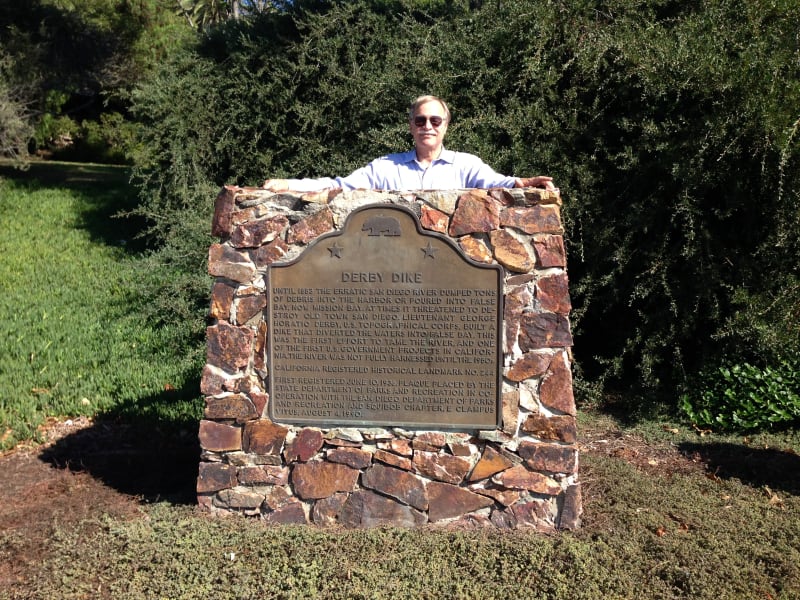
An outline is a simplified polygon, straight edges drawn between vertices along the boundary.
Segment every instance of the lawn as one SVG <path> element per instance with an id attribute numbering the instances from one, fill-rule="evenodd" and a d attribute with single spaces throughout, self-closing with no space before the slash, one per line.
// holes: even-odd
<path id="1" fill-rule="evenodd" d="M 183 389 L 189 379 L 198 379 L 194 365 L 165 351 L 165 339 L 172 332 L 144 323 L 131 308 L 141 270 L 136 268 L 143 251 L 136 235 L 142 224 L 114 215 L 131 207 L 135 199 L 127 182 L 127 170 L 116 167 L 37 164 L 22 174 L 7 167 L 0 168 L 0 363 L 0 450 L 36 436 L 37 427 L 49 416 L 91 415 L 111 411 L 163 409 L 155 399 L 166 390 Z M 175 419 L 184 418 L 192 405 L 185 396 L 167 409 Z"/>

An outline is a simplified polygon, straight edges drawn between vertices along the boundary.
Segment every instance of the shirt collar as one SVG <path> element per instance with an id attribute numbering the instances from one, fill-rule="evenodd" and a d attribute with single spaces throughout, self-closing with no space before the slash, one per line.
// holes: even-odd
<path id="1" fill-rule="evenodd" d="M 442 150 L 439 156 L 434 162 L 443 162 L 451 164 L 455 161 L 455 152 L 442 147 Z M 416 161 L 416 151 L 413 149 L 402 154 L 402 162 L 408 163 Z"/>

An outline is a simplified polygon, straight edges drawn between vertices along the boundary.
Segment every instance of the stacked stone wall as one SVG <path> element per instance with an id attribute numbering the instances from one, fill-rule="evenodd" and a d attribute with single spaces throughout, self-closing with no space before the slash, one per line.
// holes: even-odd
<path id="1" fill-rule="evenodd" d="M 545 532 L 578 527 L 581 511 L 577 440 L 571 369 L 570 304 L 559 195 L 536 188 L 393 193 L 368 191 L 277 194 L 258 189 L 225 187 L 217 197 L 212 232 L 220 240 L 210 248 L 208 268 L 213 280 L 207 340 L 207 361 L 200 386 L 206 405 L 198 433 L 202 451 L 197 488 L 199 505 L 210 511 L 243 513 L 276 523 L 307 523 L 353 527 L 460 523 L 508 529 L 534 529 Z M 267 302 L 265 277 L 270 264 L 295 260 L 319 235 L 339 230 L 352 210 L 374 203 L 389 203 L 411 208 L 424 228 L 451 237 L 472 260 L 504 267 L 502 425 L 498 429 L 475 431 L 436 431 L 394 427 L 308 427 L 270 421 L 268 414 Z"/>

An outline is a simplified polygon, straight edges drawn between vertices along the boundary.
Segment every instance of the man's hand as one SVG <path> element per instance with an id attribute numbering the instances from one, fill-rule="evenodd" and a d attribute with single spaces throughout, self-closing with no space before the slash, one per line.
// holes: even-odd
<path id="1" fill-rule="evenodd" d="M 525 178 L 515 178 L 515 187 L 521 188 L 522 187 L 538 187 L 543 188 L 549 191 L 558 191 L 553 182 L 553 178 L 548 176 L 535 176 L 537 177 Z"/>
<path id="2" fill-rule="evenodd" d="M 267 179 L 264 183 L 262 187 L 267 190 L 275 192 L 281 192 L 288 191 L 289 187 L 288 185 L 288 181 L 284 179 Z"/>

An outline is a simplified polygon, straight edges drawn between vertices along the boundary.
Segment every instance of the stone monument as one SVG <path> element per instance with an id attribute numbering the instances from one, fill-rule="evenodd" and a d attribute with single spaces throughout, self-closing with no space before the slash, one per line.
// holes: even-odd
<path id="1" fill-rule="evenodd" d="M 206 406 L 199 433 L 202 452 L 197 488 L 199 505 L 209 510 L 243 513 L 272 522 L 350 526 L 446 524 L 456 522 L 502 528 L 571 529 L 579 525 L 581 506 L 570 360 L 569 299 L 559 195 L 541 189 L 447 190 L 394 193 L 361 191 L 296 194 L 226 186 L 216 200 L 213 234 L 221 240 L 209 250 L 209 272 L 214 278 L 206 361 L 201 384 Z"/>

